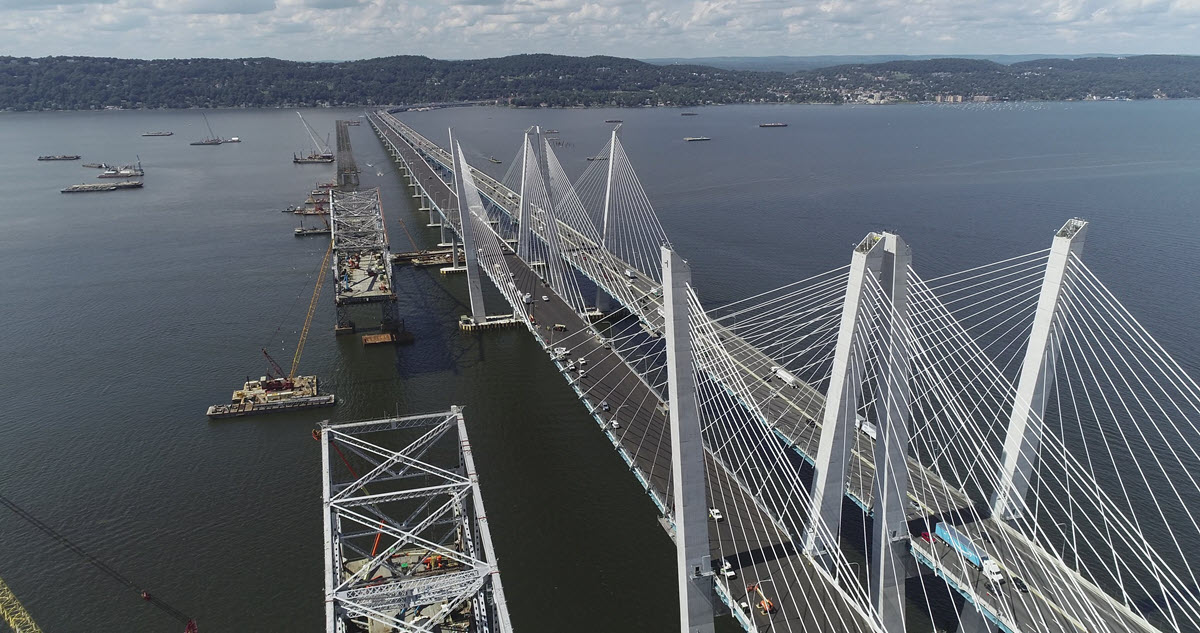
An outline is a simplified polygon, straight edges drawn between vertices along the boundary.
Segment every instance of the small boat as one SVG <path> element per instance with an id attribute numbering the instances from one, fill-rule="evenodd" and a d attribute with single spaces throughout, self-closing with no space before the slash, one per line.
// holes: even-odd
<path id="1" fill-rule="evenodd" d="M 549 134 L 556 134 L 560 132 L 556 129 L 548 129 L 543 131 L 544 133 Z"/>
<path id="2" fill-rule="evenodd" d="M 223 142 L 228 143 L 239 143 L 241 142 L 239 137 L 235 136 L 233 136 Z"/>
<path id="3" fill-rule="evenodd" d="M 168 131 L 156 131 L 152 132 L 148 132 L 142 133 L 142 137 L 159 137 L 172 136 L 174 132 Z"/>
<path id="4" fill-rule="evenodd" d="M 786 127 L 789 125 L 786 123 L 782 123 L 776 122 L 774 123 L 763 123 L 759 124 L 759 128 L 777 128 Z"/>
<path id="5" fill-rule="evenodd" d="M 608 159 L 608 157 L 606 156 L 600 155 L 602 156 L 591 156 L 587 157 L 588 162 L 589 161 L 603 161 Z"/>
<path id="6" fill-rule="evenodd" d="M 497 164 L 501 164 L 502 162 L 501 160 L 497 159 L 493 156 L 489 156 L 488 160 L 493 163 Z"/>
<path id="7" fill-rule="evenodd" d="M 38 161 L 57 161 L 78 160 L 82 157 L 79 155 L 44 155 L 37 158 Z"/>
<path id="8" fill-rule="evenodd" d="M 684 141 L 688 142 L 707 141 L 712 140 L 708 137 L 702 137 L 684 137 Z"/>
<path id="9" fill-rule="evenodd" d="M 378 177 L 382 177 L 384 175 L 382 171 L 377 171 L 377 175 Z"/>
<path id="10" fill-rule="evenodd" d="M 623 120 L 617 119 L 608 119 L 610 120 L 605 120 L 605 123 L 623 123 Z"/>

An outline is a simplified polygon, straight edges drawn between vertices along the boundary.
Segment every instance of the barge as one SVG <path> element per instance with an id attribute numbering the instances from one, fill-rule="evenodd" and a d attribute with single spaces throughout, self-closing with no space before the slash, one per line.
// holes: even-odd
<path id="1" fill-rule="evenodd" d="M 72 185 L 61 190 L 62 193 L 96 192 L 105 191 L 111 191 L 119 189 L 124 189 L 143 188 L 143 183 L 139 181 L 124 181 L 116 183 L 89 183 Z"/>
<path id="2" fill-rule="evenodd" d="M 79 155 L 44 155 L 37 158 L 38 161 L 61 161 L 78 160 L 82 157 Z"/>
<path id="3" fill-rule="evenodd" d="M 206 414 L 210 418 L 215 419 L 291 411 L 330 406 L 336 404 L 335 394 L 322 395 L 318 393 L 316 376 L 298 376 L 290 380 L 263 376 L 260 379 L 246 382 L 243 388 L 233 392 L 231 403 L 213 405 L 208 408 Z"/>

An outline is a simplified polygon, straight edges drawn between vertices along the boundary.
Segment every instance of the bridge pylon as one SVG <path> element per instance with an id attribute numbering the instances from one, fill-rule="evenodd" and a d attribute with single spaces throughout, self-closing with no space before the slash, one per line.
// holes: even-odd
<path id="1" fill-rule="evenodd" d="M 483 324 L 487 321 L 480 281 L 478 262 L 478 248 L 473 224 L 470 220 L 473 210 L 469 208 L 465 178 L 466 161 L 462 154 L 461 147 L 455 144 L 452 128 L 449 132 L 451 149 L 453 156 L 453 167 L 455 175 L 455 191 L 458 207 L 465 260 L 471 316 L 475 324 Z"/>
<path id="2" fill-rule="evenodd" d="M 883 264 L 882 234 L 870 233 L 854 249 L 824 410 L 816 460 L 807 532 L 804 544 L 805 553 L 826 563 L 830 553 L 837 550 L 843 498 L 845 494 L 847 471 L 860 396 L 862 373 L 868 355 L 867 351 L 854 343 L 864 328 L 862 315 L 869 313 L 870 297 L 863 294 L 868 276 L 878 278 Z"/>
<path id="3" fill-rule="evenodd" d="M 1053 388 L 1054 380 L 1053 366 L 1055 361 L 1050 354 L 1063 285 L 1072 256 L 1080 257 L 1084 247 L 1088 223 L 1080 219 L 1070 219 L 1055 235 L 1047 262 L 1041 290 L 1017 386 L 1002 455 L 998 486 L 991 500 L 992 515 L 1009 521 L 1024 513 L 1031 474 L 1039 454 L 1042 434 L 1042 421 L 1048 397 Z"/>
<path id="4" fill-rule="evenodd" d="M 690 266 L 673 251 L 663 245 L 661 249 L 665 301 L 664 306 L 671 443 L 674 517 L 681 624 L 681 633 L 710 633 L 714 632 L 711 558 L 708 534 L 708 511 L 705 484 L 705 451 L 702 437 L 693 367 L 688 290 L 690 282 Z"/>
<path id="5" fill-rule="evenodd" d="M 902 238 L 892 233 L 869 233 L 854 249 L 818 445 L 809 522 L 803 549 L 817 561 L 829 567 L 839 543 L 842 503 L 845 494 L 850 454 L 859 423 L 865 420 L 858 414 L 865 370 L 874 355 L 876 384 L 875 401 L 876 433 L 873 454 L 875 472 L 872 493 L 874 515 L 868 588 L 871 605 L 880 618 L 883 632 L 902 633 L 905 629 L 905 584 L 909 559 L 906 515 L 909 478 L 907 462 L 910 434 L 910 372 L 907 324 L 907 290 L 911 251 Z M 878 349 L 872 354 L 871 339 L 877 340 Z M 869 292 L 876 285 L 881 292 Z"/>

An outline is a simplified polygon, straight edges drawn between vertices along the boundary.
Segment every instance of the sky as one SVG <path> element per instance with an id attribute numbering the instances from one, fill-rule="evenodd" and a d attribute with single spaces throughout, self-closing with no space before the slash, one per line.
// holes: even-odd
<path id="1" fill-rule="evenodd" d="M 24 56 L 81 55 L 130 58 L 237 57 L 272 57 L 295 60 L 344 60 L 410 54 L 446 59 L 467 59 L 525 53 L 620 56 L 633 58 L 851 54 L 1004 54 L 1165 53 L 1200 54 L 1200 0 L 719 0 L 60 0 L 0 0 L 0 55 Z"/>

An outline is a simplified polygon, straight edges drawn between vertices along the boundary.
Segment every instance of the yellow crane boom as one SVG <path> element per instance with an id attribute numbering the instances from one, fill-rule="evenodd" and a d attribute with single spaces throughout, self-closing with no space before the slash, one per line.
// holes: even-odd
<path id="1" fill-rule="evenodd" d="M 13 593 L 2 579 L 0 579 L 0 615 L 16 633 L 41 633 L 41 630 Z"/>
<path id="2" fill-rule="evenodd" d="M 320 294 L 328 269 L 328 265 L 332 251 L 332 240 L 325 254 L 321 264 L 318 276 L 302 330 L 296 347 L 291 367 L 287 378 L 290 382 L 296 374 L 302 353 L 316 308 Z"/>

